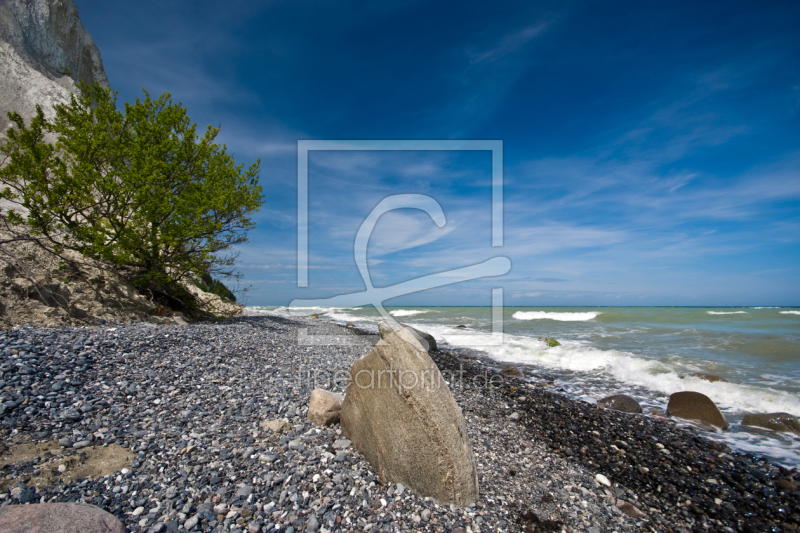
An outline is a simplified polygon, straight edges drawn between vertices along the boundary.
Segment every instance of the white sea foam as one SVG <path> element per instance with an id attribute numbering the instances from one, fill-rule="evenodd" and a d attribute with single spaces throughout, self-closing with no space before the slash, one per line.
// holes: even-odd
<path id="1" fill-rule="evenodd" d="M 391 315 L 397 317 L 412 316 L 420 314 L 428 313 L 430 310 L 394 310 L 389 312 Z"/>
<path id="2" fill-rule="evenodd" d="M 780 314 L 787 314 L 800 315 L 800 311 L 780 311 Z"/>
<path id="3" fill-rule="evenodd" d="M 609 383 L 617 382 L 621 384 L 645 388 L 658 395 L 667 396 L 678 391 L 696 391 L 707 395 L 722 409 L 732 413 L 753 412 L 781 412 L 800 413 L 800 398 L 790 393 L 755 385 L 719 382 L 712 383 L 698 378 L 679 376 L 706 370 L 689 361 L 661 361 L 618 350 L 601 350 L 591 346 L 586 342 L 559 339 L 563 346 L 549 348 L 537 338 L 506 334 L 502 346 L 484 346 L 487 334 L 478 332 L 465 333 L 453 328 L 425 325 L 426 331 L 454 346 L 476 346 L 485 351 L 493 358 L 504 363 L 525 364 L 557 370 L 585 373 Z"/>
<path id="4" fill-rule="evenodd" d="M 753 309 L 777 309 L 781 307 L 779 307 L 753 307 Z"/>
<path id="5" fill-rule="evenodd" d="M 532 320 L 547 319 L 559 321 L 586 321 L 594 319 L 601 313 L 599 312 L 555 312 L 533 311 L 529 312 L 519 311 L 513 314 L 512 318 L 519 320 Z"/>
<path id="6" fill-rule="evenodd" d="M 324 316 L 333 320 L 345 322 L 350 322 L 354 323 L 361 322 L 361 323 L 368 322 L 378 323 L 384 319 L 380 316 L 367 316 L 363 315 L 359 316 L 349 314 L 344 311 L 353 309 L 333 309 L 326 312 Z"/>
<path id="7" fill-rule="evenodd" d="M 747 312 L 745 311 L 732 311 L 728 312 L 722 311 L 707 311 L 707 314 L 714 315 L 722 315 L 743 314 L 747 314 Z"/>

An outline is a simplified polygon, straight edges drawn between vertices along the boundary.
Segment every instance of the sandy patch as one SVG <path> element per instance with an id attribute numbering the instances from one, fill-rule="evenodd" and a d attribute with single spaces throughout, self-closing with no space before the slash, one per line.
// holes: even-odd
<path id="1" fill-rule="evenodd" d="M 122 469 L 131 467 L 134 456 L 130 449 L 113 444 L 106 446 L 92 446 L 78 450 L 61 448 L 55 440 L 41 443 L 27 443 L 8 446 L 7 450 L 0 457 L 0 469 L 7 473 L 7 466 L 17 463 L 25 463 L 39 459 L 26 470 L 26 475 L 19 478 L 7 479 L 8 475 L 0 477 L 0 491 L 4 491 L 22 481 L 31 486 L 40 487 L 57 485 L 71 482 L 78 478 L 96 478 L 116 473 Z M 63 472 L 58 471 L 63 464 Z"/>

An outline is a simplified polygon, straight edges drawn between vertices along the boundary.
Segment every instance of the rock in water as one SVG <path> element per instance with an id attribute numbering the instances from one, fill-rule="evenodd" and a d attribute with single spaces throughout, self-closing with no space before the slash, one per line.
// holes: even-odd
<path id="1" fill-rule="evenodd" d="M 561 343 L 554 339 L 545 337 L 539 337 L 538 340 L 545 343 L 548 347 L 554 347 L 561 346 Z"/>
<path id="2" fill-rule="evenodd" d="M 316 388 L 311 392 L 307 416 L 308 420 L 320 426 L 327 426 L 339 422 L 342 405 L 344 398 L 341 394 L 337 394 L 323 389 Z"/>
<path id="3" fill-rule="evenodd" d="M 756 414 L 745 414 L 741 423 L 743 426 L 755 426 L 770 429 L 775 431 L 790 432 L 800 435 L 800 422 L 797 417 L 787 413 L 779 412 L 778 413 Z"/>
<path id="4" fill-rule="evenodd" d="M 386 333 L 367 355 L 356 361 L 350 369 L 350 380 L 342 409 L 341 424 L 343 433 L 374 468 L 384 482 L 401 483 L 423 496 L 435 498 L 441 503 L 462 506 L 474 505 L 478 497 L 478 482 L 475 460 L 463 416 L 438 368 L 416 339 L 402 329 L 399 335 L 393 331 Z"/>
<path id="5" fill-rule="evenodd" d="M 689 377 L 694 377 L 700 379 L 711 382 L 727 382 L 729 381 L 721 377 L 709 374 L 701 373 L 692 373 Z"/>
<path id="6" fill-rule="evenodd" d="M 28 505 L 11 505 L 0 508 L 0 530 L 4 533 L 125 533 L 126 529 L 118 519 L 109 513 L 93 505 L 74 503 L 45 503 Z"/>
<path id="7" fill-rule="evenodd" d="M 425 351 L 429 353 L 437 350 L 437 345 L 434 337 L 431 335 L 406 325 L 398 323 L 402 326 L 407 333 L 416 340 Z M 386 335 L 394 331 L 388 322 L 384 321 L 379 324 L 379 334 L 381 339 L 384 339 Z M 399 336 L 408 342 L 412 342 L 410 338 L 405 333 L 401 332 Z"/>
<path id="8" fill-rule="evenodd" d="M 703 394 L 696 392 L 686 391 L 674 393 L 670 396 L 667 408 L 667 415 L 687 419 L 701 421 L 723 429 L 728 429 L 729 425 L 725 418 L 710 398 Z"/>
<path id="9" fill-rule="evenodd" d="M 521 378 L 525 376 L 519 369 L 519 368 L 514 365 L 507 365 L 501 369 L 500 373 L 505 376 L 510 377 Z"/>
<path id="10" fill-rule="evenodd" d="M 606 397 L 598 401 L 597 405 L 604 408 L 627 413 L 642 413 L 643 411 L 639 403 L 634 399 L 626 395 L 619 394 Z"/>

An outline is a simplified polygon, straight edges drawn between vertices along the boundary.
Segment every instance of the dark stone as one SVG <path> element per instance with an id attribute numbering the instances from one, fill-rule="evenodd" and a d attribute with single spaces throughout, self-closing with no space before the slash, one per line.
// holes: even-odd
<path id="1" fill-rule="evenodd" d="M 800 434 L 800 422 L 797 417 L 787 413 L 779 412 L 778 413 L 756 414 L 745 414 L 741 423 L 744 426 L 755 426 L 782 432 L 792 432 L 796 434 Z"/>
<path id="2" fill-rule="evenodd" d="M 500 373 L 505 376 L 510 377 L 521 378 L 525 376 L 519 369 L 519 368 L 514 365 L 507 365 L 501 369 Z"/>
<path id="3" fill-rule="evenodd" d="M 639 403 L 634 399 L 626 395 L 619 394 L 606 397 L 597 402 L 598 407 L 604 407 L 602 408 L 628 413 L 642 413 L 643 411 Z"/>
<path id="4" fill-rule="evenodd" d="M 690 391 L 684 391 L 671 394 L 667 408 L 667 416 L 672 416 L 692 420 L 697 420 L 724 429 L 728 428 L 729 424 L 711 399 L 701 393 Z"/>

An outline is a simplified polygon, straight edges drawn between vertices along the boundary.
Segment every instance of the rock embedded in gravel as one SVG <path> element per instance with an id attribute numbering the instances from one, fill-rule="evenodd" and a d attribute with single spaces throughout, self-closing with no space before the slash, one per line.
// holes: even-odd
<path id="1" fill-rule="evenodd" d="M 502 368 L 500 372 L 502 375 L 507 377 L 522 378 L 525 376 L 520 369 L 514 365 L 507 365 Z"/>
<path id="2" fill-rule="evenodd" d="M 634 399 L 629 396 L 621 394 L 617 394 L 603 398 L 597 402 L 597 406 L 622 412 L 639 414 L 643 412 L 643 411 L 639 403 Z"/>
<path id="3" fill-rule="evenodd" d="M 420 348 L 430 354 L 437 350 L 437 345 L 434 337 L 427 333 L 416 329 L 412 327 L 398 322 L 400 329 L 395 331 L 392 325 L 387 321 L 381 321 L 378 326 L 380 339 L 386 339 L 387 334 L 395 334 L 407 342 L 414 344 L 418 344 Z"/>
<path id="4" fill-rule="evenodd" d="M 311 392 L 307 414 L 308 420 L 320 426 L 328 426 L 339 422 L 341 414 L 342 404 L 344 400 L 344 396 L 320 388 L 316 388 Z"/>
<path id="5" fill-rule="evenodd" d="M 291 430 L 292 426 L 288 421 L 284 420 L 277 419 L 275 420 L 269 420 L 260 422 L 261 427 L 265 427 L 271 430 L 276 433 L 280 433 Z"/>
<path id="6" fill-rule="evenodd" d="M 0 530 L 4 533 L 125 533 L 126 529 L 120 521 L 111 514 L 93 505 L 73 503 L 41 503 L 32 505 L 11 505 L 0 507 Z"/>
<path id="7" fill-rule="evenodd" d="M 350 379 L 342 409 L 341 425 L 343 433 L 375 469 L 383 482 L 399 482 L 424 496 L 432 497 L 443 503 L 464 506 L 474 505 L 478 496 L 478 483 L 474 454 L 466 430 L 464 418 L 443 377 L 425 349 L 405 328 L 397 332 L 387 332 L 368 354 L 355 362 L 349 372 Z"/>

